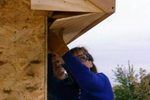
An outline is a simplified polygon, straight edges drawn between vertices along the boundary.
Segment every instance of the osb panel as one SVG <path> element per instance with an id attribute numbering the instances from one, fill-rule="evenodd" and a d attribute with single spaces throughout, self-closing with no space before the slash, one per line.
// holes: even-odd
<path id="1" fill-rule="evenodd" d="M 46 12 L 35 11 L 31 11 L 30 8 L 30 0 L 0 0 L 0 100 L 44 100 L 45 90 L 45 84 L 44 73 L 45 65 L 45 53 L 44 55 L 45 49 L 45 20 Z"/>

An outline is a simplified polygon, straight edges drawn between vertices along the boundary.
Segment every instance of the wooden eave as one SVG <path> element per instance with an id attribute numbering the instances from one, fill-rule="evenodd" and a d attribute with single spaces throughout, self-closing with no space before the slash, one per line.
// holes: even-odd
<path id="1" fill-rule="evenodd" d="M 31 9 L 36 10 L 45 10 L 50 12 L 48 18 L 51 19 L 49 23 L 51 23 L 48 29 L 54 32 L 53 33 L 54 34 L 55 32 L 56 35 L 61 36 L 62 36 L 65 43 L 68 44 L 80 36 L 93 27 L 115 12 L 115 0 L 31 0 Z M 52 33 L 50 33 L 48 34 L 52 34 Z"/>

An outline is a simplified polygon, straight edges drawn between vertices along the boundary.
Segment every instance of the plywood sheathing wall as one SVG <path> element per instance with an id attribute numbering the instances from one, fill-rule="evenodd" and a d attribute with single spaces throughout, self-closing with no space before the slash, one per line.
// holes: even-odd
<path id="1" fill-rule="evenodd" d="M 0 100 L 44 100 L 45 94 L 45 81 L 44 77 L 45 61 L 45 53 L 44 55 L 45 49 L 45 29 L 46 25 L 45 24 L 46 12 L 42 11 L 32 11 L 30 8 L 30 0 L 0 0 Z"/>

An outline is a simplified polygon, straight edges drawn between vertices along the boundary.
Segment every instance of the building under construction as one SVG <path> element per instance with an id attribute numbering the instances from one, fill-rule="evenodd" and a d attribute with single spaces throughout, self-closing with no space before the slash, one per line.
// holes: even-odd
<path id="1" fill-rule="evenodd" d="M 115 10 L 115 0 L 0 0 L 0 100 L 47 100 L 47 54 L 52 51 L 56 52 L 62 56 L 68 50 L 67 45 L 74 40 L 99 23 L 112 14 Z"/>

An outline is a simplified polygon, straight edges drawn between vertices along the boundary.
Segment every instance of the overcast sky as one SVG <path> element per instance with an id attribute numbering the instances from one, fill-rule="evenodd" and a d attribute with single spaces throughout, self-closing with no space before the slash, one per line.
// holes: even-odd
<path id="1" fill-rule="evenodd" d="M 90 30 L 70 44 L 69 45 L 70 48 L 77 46 L 82 46 L 86 47 L 93 56 L 95 60 L 95 64 L 97 65 L 98 69 L 99 72 L 103 72 L 108 76 L 111 81 L 112 84 L 114 84 L 114 79 L 113 81 L 114 76 L 112 70 L 115 70 L 115 68 L 118 64 L 121 65 L 127 66 L 128 62 L 130 59 L 130 63 L 134 65 L 135 69 L 138 70 L 140 66 L 148 71 L 146 72 L 150 72 L 150 8 L 149 3 L 150 5 L 150 0 L 116 0 L 116 12 L 112 15 L 96 26 Z"/>

